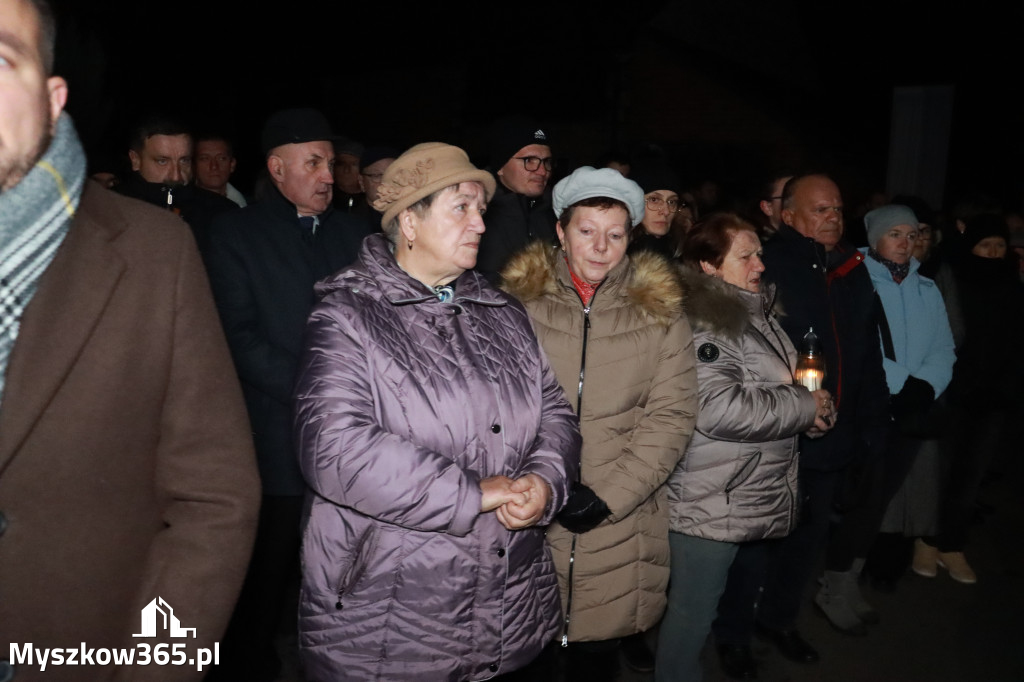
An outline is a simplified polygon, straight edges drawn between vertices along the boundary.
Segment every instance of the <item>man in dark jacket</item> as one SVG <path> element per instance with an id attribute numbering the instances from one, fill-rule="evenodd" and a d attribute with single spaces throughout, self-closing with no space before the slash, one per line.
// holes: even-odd
<path id="1" fill-rule="evenodd" d="M 272 188 L 268 197 L 253 205 L 218 217 L 212 228 L 207 262 L 212 288 L 243 389 L 252 425 L 264 495 L 259 530 L 248 577 L 225 643 L 222 660 L 231 672 L 220 679 L 273 680 L 279 664 L 274 653 L 273 640 L 280 618 L 289 579 L 294 575 L 298 556 L 301 509 L 305 488 L 292 442 L 291 398 L 307 318 L 314 303 L 313 283 L 352 263 L 368 228 L 331 208 L 334 153 L 330 126 L 320 112 L 308 108 L 277 112 L 268 121 L 261 136 Z"/>
<path id="2" fill-rule="evenodd" d="M 175 213 L 188 224 L 201 251 L 206 250 L 211 222 L 220 213 L 237 209 L 238 205 L 223 196 L 191 184 L 193 173 L 193 136 L 180 122 L 161 116 L 154 116 L 144 120 L 136 126 L 132 133 L 129 152 L 132 171 L 116 188 L 119 193 L 142 200 Z"/>
<path id="3" fill-rule="evenodd" d="M 485 217 L 486 230 L 481 239 L 476 269 L 495 285 L 500 278 L 499 274 L 511 256 L 537 239 L 556 244 L 555 227 L 556 218 L 552 209 L 550 194 L 547 189 L 552 174 L 553 162 L 548 136 L 534 121 L 518 118 L 510 118 L 498 122 L 492 131 L 490 161 L 494 164 L 502 164 L 495 173 L 498 182 L 496 193 L 489 203 Z"/>
<path id="4" fill-rule="evenodd" d="M 801 524 L 773 549 L 757 618 L 759 630 L 789 659 L 805 663 L 818 660 L 818 653 L 802 639 L 794 627 L 804 592 L 822 549 L 828 546 L 825 588 L 815 601 L 837 628 L 849 634 L 865 634 L 864 625 L 855 612 L 864 606 L 846 581 L 865 535 L 878 531 L 859 527 L 854 511 L 867 494 L 872 472 L 884 451 L 889 418 L 888 395 L 878 337 L 878 303 L 861 253 L 843 241 L 842 199 L 837 185 L 825 175 L 804 175 L 789 180 L 783 192 L 782 223 L 775 237 L 764 245 L 765 279 L 776 284 L 785 313 L 779 322 L 799 352 L 812 327 L 827 363 L 823 387 L 831 392 L 838 415 L 833 429 L 819 438 L 800 437 L 799 480 L 803 503 Z M 749 611 L 757 586 L 740 587 L 731 579 L 719 611 L 723 614 L 714 628 L 719 639 L 742 640 L 742 618 L 753 619 Z M 844 515 L 829 535 L 831 516 L 838 511 Z"/>

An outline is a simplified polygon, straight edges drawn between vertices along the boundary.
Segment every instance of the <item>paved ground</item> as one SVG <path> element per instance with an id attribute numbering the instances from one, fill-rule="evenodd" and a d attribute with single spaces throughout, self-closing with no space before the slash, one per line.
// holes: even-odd
<path id="1" fill-rule="evenodd" d="M 798 629 L 820 651 L 821 662 L 810 665 L 795 664 L 781 657 L 770 644 L 755 640 L 754 653 L 759 663 L 759 680 L 766 682 L 1024 682 L 1024 448 L 1008 457 L 1004 476 L 983 489 L 982 499 L 995 507 L 996 512 L 972 528 L 972 541 L 966 555 L 979 577 L 976 585 L 963 585 L 952 580 L 941 568 L 938 577 L 928 580 L 909 572 L 893 594 L 877 593 L 865 587 L 865 595 L 881 614 L 881 622 L 864 638 L 853 638 L 836 633 L 811 607 L 809 598 Z M 710 646 L 705 649 L 706 682 L 723 682 L 729 679 L 718 670 L 717 657 Z M 624 682 L 647 682 L 654 677 L 626 671 L 620 678 Z"/>
<path id="2" fill-rule="evenodd" d="M 938 578 L 926 579 L 909 573 L 893 594 L 877 593 L 865 587 L 865 596 L 880 611 L 881 619 L 867 637 L 853 638 L 837 633 L 807 605 L 798 628 L 820 652 L 821 662 L 810 665 L 793 664 L 780 656 L 769 644 L 756 640 L 754 648 L 762 682 L 1024 682 L 1024 466 L 1024 449 L 1005 457 L 1005 475 L 982 490 L 982 499 L 996 508 L 995 512 L 974 528 L 967 557 L 980 578 L 975 586 L 956 583 L 941 569 Z M 710 646 L 705 649 L 706 682 L 723 682 L 728 679 L 718 669 L 717 658 Z M 654 676 L 623 670 L 619 682 L 649 682 Z M 296 660 L 290 656 L 288 673 L 279 682 L 301 682 Z"/>

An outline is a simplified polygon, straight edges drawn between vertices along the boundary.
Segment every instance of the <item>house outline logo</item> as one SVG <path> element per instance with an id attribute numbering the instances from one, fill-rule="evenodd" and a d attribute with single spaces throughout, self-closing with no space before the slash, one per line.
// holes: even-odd
<path id="1" fill-rule="evenodd" d="M 157 637 L 158 631 L 167 630 L 170 637 L 181 638 L 187 638 L 191 632 L 191 638 L 197 638 L 196 628 L 182 628 L 178 618 L 174 615 L 173 608 L 164 600 L 158 596 L 146 605 L 141 611 L 141 633 L 131 635 L 136 638 L 145 637 Z"/>

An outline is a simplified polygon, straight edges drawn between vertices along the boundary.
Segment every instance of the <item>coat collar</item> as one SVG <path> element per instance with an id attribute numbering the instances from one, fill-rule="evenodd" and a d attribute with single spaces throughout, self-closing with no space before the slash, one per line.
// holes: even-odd
<path id="1" fill-rule="evenodd" d="M 260 203 L 266 206 L 269 211 L 279 219 L 284 221 L 288 221 L 299 227 L 297 207 L 290 201 L 274 186 L 269 185 L 266 197 Z M 334 210 L 333 203 L 328 205 L 328 208 L 318 216 L 321 225 Z"/>
<path id="2" fill-rule="evenodd" d="M 686 311 L 690 321 L 696 331 L 708 330 L 717 335 L 722 335 L 738 340 L 750 322 L 771 314 L 775 303 L 776 289 L 773 284 L 763 283 L 761 293 L 750 292 L 698 271 L 690 266 L 682 266 L 681 271 L 687 291 Z"/>
<path id="3" fill-rule="evenodd" d="M 7 370 L 4 399 L 0 409 L 0 470 L 2 470 L 27 437 L 71 370 L 83 347 L 99 321 L 125 268 L 124 262 L 110 243 L 127 227 L 123 215 L 101 199 L 106 191 L 87 183 L 78 212 L 67 236 L 40 281 L 38 289 L 25 312 Z"/>
<path id="4" fill-rule="evenodd" d="M 648 252 L 640 252 L 631 257 L 627 256 L 611 271 L 596 292 L 591 305 L 603 309 L 612 299 L 618 305 L 625 305 L 637 308 L 660 323 L 669 324 L 682 313 L 684 293 L 677 269 L 661 256 Z M 569 295 L 578 300 L 561 250 L 536 241 L 511 259 L 503 272 L 503 289 L 525 303 L 547 295 Z"/>
<path id="5" fill-rule="evenodd" d="M 868 255 L 869 247 L 862 247 L 857 250 L 865 256 L 863 262 L 874 280 L 893 281 L 891 274 L 886 266 Z M 916 274 L 922 263 L 912 256 L 910 260 L 910 266 L 907 277 L 904 282 L 908 281 L 912 274 Z"/>
<path id="6" fill-rule="evenodd" d="M 359 266 L 342 272 L 316 285 L 318 295 L 323 296 L 336 289 L 346 287 L 353 277 L 366 277 L 373 281 L 373 287 L 380 292 L 381 296 L 394 305 L 409 305 L 438 300 L 434 291 L 402 270 L 395 259 L 390 241 L 382 234 L 373 234 L 364 239 L 359 256 Z M 455 280 L 455 297 L 451 304 L 473 303 L 488 306 L 504 306 L 507 302 L 501 293 L 491 287 L 481 275 L 471 270 L 465 272 Z"/>

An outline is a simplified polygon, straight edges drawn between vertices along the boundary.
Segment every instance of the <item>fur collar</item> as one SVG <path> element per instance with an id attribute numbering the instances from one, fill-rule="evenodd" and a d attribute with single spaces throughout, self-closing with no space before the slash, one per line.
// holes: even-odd
<path id="1" fill-rule="evenodd" d="M 619 277 L 629 304 L 640 309 L 658 323 L 668 325 L 680 316 L 683 308 L 684 291 L 677 269 L 662 257 L 647 251 L 630 256 L 625 271 Z M 514 296 L 524 303 L 549 295 L 559 295 L 572 286 L 568 281 L 568 271 L 561 259 L 561 250 L 536 241 L 519 253 L 512 257 L 502 273 L 502 289 Z M 564 282 L 560 282 L 560 269 L 564 269 Z M 614 269 L 609 275 L 609 280 L 617 277 Z M 614 286 L 614 282 L 609 281 L 604 284 Z"/>
<path id="2" fill-rule="evenodd" d="M 687 293 L 686 312 L 694 331 L 709 331 L 713 334 L 739 339 L 750 322 L 751 316 L 758 314 L 762 310 L 770 310 L 773 297 L 773 288 L 769 288 L 761 294 L 744 291 L 717 278 L 706 275 L 689 266 L 681 266 L 680 270 Z"/>

